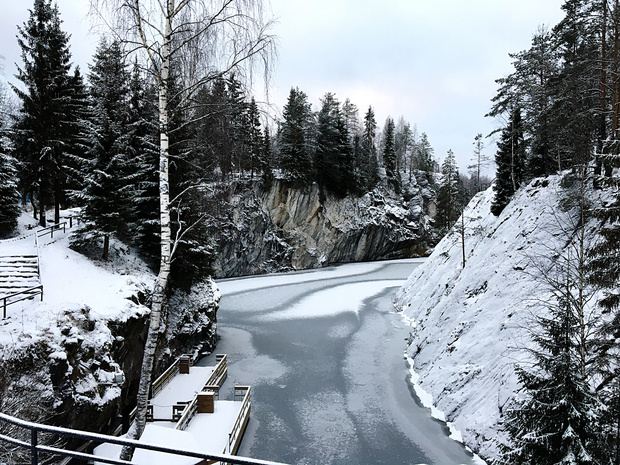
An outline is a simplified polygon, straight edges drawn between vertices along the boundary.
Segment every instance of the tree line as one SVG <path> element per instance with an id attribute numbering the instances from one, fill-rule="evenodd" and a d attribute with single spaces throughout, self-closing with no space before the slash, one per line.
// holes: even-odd
<path id="1" fill-rule="evenodd" d="M 108 259 L 111 235 L 137 246 L 145 258 L 155 266 L 159 257 L 158 182 L 159 152 L 158 87 L 153 70 L 130 58 L 122 42 L 102 39 L 85 76 L 79 68 L 71 69 L 68 35 L 61 29 L 60 12 L 50 1 L 36 0 L 29 21 L 19 28 L 18 41 L 22 51 L 23 65 L 16 74 L 22 86 L 11 86 L 21 105 L 10 121 L 3 120 L 3 190 L 2 229 L 7 232 L 16 224 L 18 198 L 31 204 L 42 227 L 47 223 L 46 210 L 54 208 L 54 221 L 59 222 L 61 206 L 80 205 L 86 225 L 72 242 L 76 248 L 91 249 L 102 239 L 101 257 Z M 210 270 L 207 265 L 196 271 L 191 262 L 210 263 L 214 247 L 205 238 L 205 194 L 208 184 L 242 178 L 259 179 L 268 188 L 275 176 L 301 187 L 317 182 L 324 195 L 362 195 L 380 186 L 398 194 L 415 175 L 427 181 L 439 194 L 436 226 L 443 234 L 454 222 L 468 197 L 463 195 L 466 178 L 460 179 L 453 156 L 441 173 L 426 133 L 418 135 L 417 129 L 401 117 L 397 121 L 388 117 L 381 132 L 371 106 L 360 119 L 359 109 L 348 98 L 341 104 L 333 93 L 325 93 L 318 111 L 314 112 L 306 94 L 293 86 L 280 119 L 275 120 L 262 110 L 233 71 L 221 73 L 195 87 L 190 98 L 183 98 L 183 73 L 172 63 L 167 86 L 171 101 L 170 192 L 174 201 L 174 223 L 191 227 L 181 240 L 177 265 L 189 283 Z M 453 190 L 460 190 L 458 206 Z"/>
<path id="2" fill-rule="evenodd" d="M 489 114 L 503 121 L 495 159 L 497 168 L 491 212 L 499 216 L 521 185 L 535 178 L 562 172 L 562 202 L 557 214 L 562 247 L 550 247 L 548 256 L 531 258 L 539 281 L 549 293 L 542 303 L 543 311 L 535 317 L 531 332 L 532 344 L 528 350 L 529 361 L 516 366 L 522 390 L 518 398 L 504 413 L 504 430 L 508 435 L 497 464 L 620 464 L 620 374 L 618 336 L 620 332 L 620 193 L 620 180 L 614 170 L 620 167 L 620 145 L 618 141 L 620 106 L 620 6 L 618 0 L 565 0 L 562 6 L 564 18 L 551 29 L 541 27 L 534 35 L 529 49 L 512 54 L 514 71 L 498 81 L 499 87 Z"/>

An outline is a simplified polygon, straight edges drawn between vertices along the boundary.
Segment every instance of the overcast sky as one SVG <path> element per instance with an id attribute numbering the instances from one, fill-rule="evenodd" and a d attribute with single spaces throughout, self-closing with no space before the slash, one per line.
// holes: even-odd
<path id="1" fill-rule="evenodd" d="M 508 53 L 528 49 L 532 36 L 540 25 L 553 26 L 562 18 L 561 0 L 271 0 L 271 8 L 278 21 L 272 32 L 278 36 L 278 57 L 270 93 L 271 101 L 281 109 L 292 86 L 298 87 L 307 94 L 315 109 L 319 108 L 319 100 L 327 92 L 333 92 L 342 103 L 347 97 L 360 108 L 360 117 L 372 104 L 380 128 L 388 116 L 398 119 L 401 115 L 421 132 L 426 132 L 440 162 L 449 149 L 453 149 L 462 172 L 473 156 L 473 141 L 477 133 L 488 134 L 499 124 L 484 116 L 497 89 L 495 80 L 512 72 Z M 98 35 L 90 32 L 86 13 L 88 0 L 57 0 L 65 30 L 71 34 L 71 48 L 74 64 L 80 64 L 84 73 L 98 41 Z M 4 55 L 4 77 L 10 80 L 15 71 L 14 62 L 21 64 L 20 51 L 15 38 L 17 25 L 27 20 L 32 0 L 0 0 L 0 55 Z M 492 157 L 495 149 L 492 140 L 486 140 L 486 153 Z"/>

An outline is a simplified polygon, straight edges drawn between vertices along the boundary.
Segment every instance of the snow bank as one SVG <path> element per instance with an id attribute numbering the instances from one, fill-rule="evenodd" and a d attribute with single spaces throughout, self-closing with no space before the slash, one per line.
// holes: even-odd
<path id="1" fill-rule="evenodd" d="M 502 409 L 513 396 L 518 386 L 513 366 L 524 353 L 518 349 L 529 343 L 525 328 L 533 313 L 541 310 L 540 298 L 545 290 L 527 271 L 535 272 L 528 257 L 542 256 L 566 238 L 560 232 L 561 215 L 558 205 L 562 190 L 559 177 L 536 180 L 519 192 L 498 218 L 489 213 L 494 193 L 491 189 L 477 195 L 464 212 L 466 225 L 465 240 L 466 266 L 462 267 L 461 234 L 454 230 L 442 240 L 426 262 L 415 269 L 395 298 L 395 303 L 412 325 L 408 355 L 417 374 L 417 386 L 430 395 L 425 402 L 444 414 L 447 421 L 462 434 L 463 441 L 485 459 L 497 456 L 498 423 Z"/>

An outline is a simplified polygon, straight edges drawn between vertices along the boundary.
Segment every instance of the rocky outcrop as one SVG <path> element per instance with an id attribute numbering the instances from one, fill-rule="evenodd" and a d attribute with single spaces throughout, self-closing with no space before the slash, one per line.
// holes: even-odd
<path id="1" fill-rule="evenodd" d="M 0 345 L 0 411 L 28 420 L 85 430 L 111 434 L 124 422 L 127 426 L 129 415 L 135 404 L 148 321 L 148 308 L 144 305 L 148 299 L 147 293 L 132 296 L 125 307 L 109 318 L 93 313 L 88 306 L 75 304 L 59 310 L 55 324 L 35 335 L 23 333 L 11 344 Z M 213 281 L 209 279 L 195 287 L 190 293 L 176 293 L 169 299 L 168 324 L 156 358 L 155 376 L 164 371 L 172 360 L 185 352 L 197 357 L 201 352 L 211 352 L 215 348 L 216 314 L 219 303 L 219 292 Z M 0 442 L 0 456 L 16 463 L 20 460 L 19 450 L 5 449 L 6 445 Z M 0 433 L 7 433 L 5 425 L 0 425 Z M 54 438 L 41 438 L 45 442 Z"/>
<path id="2" fill-rule="evenodd" d="M 213 232 L 217 243 L 218 253 L 214 268 L 218 278 L 289 270 L 315 268 L 334 263 L 366 261 L 424 255 L 431 244 L 429 207 L 432 203 L 430 191 L 421 187 L 414 181 L 406 184 L 402 197 L 377 189 L 361 197 L 350 196 L 339 198 L 324 194 L 316 184 L 303 188 L 294 187 L 281 180 L 275 181 L 267 191 L 257 183 L 236 183 L 230 190 L 228 200 L 228 216 Z"/>

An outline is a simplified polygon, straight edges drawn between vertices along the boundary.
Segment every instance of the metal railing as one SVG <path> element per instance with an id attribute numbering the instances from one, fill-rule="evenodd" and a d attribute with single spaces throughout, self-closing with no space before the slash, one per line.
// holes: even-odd
<path id="1" fill-rule="evenodd" d="M 187 457 L 235 465 L 285 465 L 281 463 L 224 454 L 206 454 L 147 444 L 134 440 L 114 437 L 101 434 L 45 425 L 26 421 L 4 414 L 0 413 L 0 424 L 5 423 L 14 425 L 29 431 L 30 442 L 0 434 L 0 441 L 7 442 L 21 448 L 28 449 L 30 454 L 30 465 L 39 465 L 39 453 L 47 453 L 55 456 L 70 457 L 87 461 L 93 461 L 115 465 L 132 465 L 132 463 L 124 460 L 96 456 L 92 454 L 38 444 L 39 433 L 51 433 L 63 439 L 68 438 L 76 438 L 97 443 L 108 443 L 123 446 L 127 446 L 157 452 L 170 454 L 182 457 Z"/>
<path id="2" fill-rule="evenodd" d="M 0 298 L 3 302 L 3 319 L 7 318 L 7 306 L 11 304 L 30 299 L 34 298 L 37 294 L 41 296 L 41 301 L 43 301 L 43 285 L 38 285 L 12 294 L 6 295 L 1 296 Z M 23 295 L 23 297 L 7 302 L 7 299 Z"/>
<path id="3" fill-rule="evenodd" d="M 50 237 L 50 238 L 54 238 L 53 237 L 54 230 L 58 230 L 62 229 L 63 233 L 65 233 L 67 224 L 66 222 L 58 222 L 60 223 L 56 223 L 51 226 L 41 229 L 36 232 L 36 237 L 41 237 L 47 235 L 49 231 Z"/>

